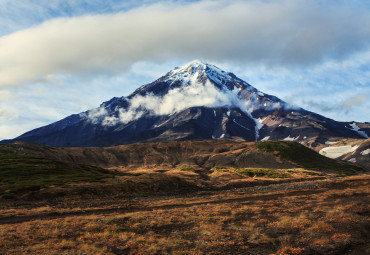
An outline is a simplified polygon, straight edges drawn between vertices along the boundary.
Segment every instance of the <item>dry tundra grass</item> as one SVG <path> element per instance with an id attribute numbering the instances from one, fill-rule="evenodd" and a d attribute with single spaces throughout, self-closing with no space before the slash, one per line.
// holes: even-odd
<path id="1" fill-rule="evenodd" d="M 52 203 L 44 202 L 2 203 L 0 213 L 0 254 L 7 254 L 369 254 L 370 246 L 368 242 L 370 233 L 369 210 L 369 189 L 370 175 L 328 180 L 318 180 L 298 183 L 278 184 L 270 186 L 245 188 L 223 191 L 202 192 L 188 196 L 173 196 L 103 199 L 62 200 Z"/>

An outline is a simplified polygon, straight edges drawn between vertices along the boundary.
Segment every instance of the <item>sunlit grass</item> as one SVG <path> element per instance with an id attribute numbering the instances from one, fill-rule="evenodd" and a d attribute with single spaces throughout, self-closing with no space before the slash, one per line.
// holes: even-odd
<path id="1" fill-rule="evenodd" d="M 136 254 L 231 254 L 252 252 L 256 254 L 305 254 L 309 252 L 316 254 L 340 254 L 345 245 L 366 245 L 368 215 L 367 190 L 368 183 L 352 182 L 350 188 L 344 185 L 329 189 L 324 188 L 312 189 L 318 192 L 307 195 L 304 191 L 290 195 L 284 191 L 271 192 L 267 191 L 252 194 L 230 191 L 192 197 L 154 197 L 135 200 L 135 206 L 143 210 L 130 212 L 121 211 L 91 215 L 71 216 L 52 219 L 38 219 L 21 223 L 0 225 L 0 250 L 10 254 L 91 254 L 115 254 L 119 253 Z M 73 204 L 81 210 L 89 210 L 89 201 L 79 203 L 67 200 L 61 207 L 62 212 L 75 209 L 67 209 Z M 39 215 L 48 211 L 44 204 L 29 211 L 24 215 Z M 10 214 L 20 215 L 25 208 L 16 207 L 7 209 Z M 127 203 L 123 200 L 116 200 L 113 205 Z M 110 201 L 103 200 L 99 202 L 104 206 Z M 265 194 L 272 195 L 271 199 L 265 200 Z"/>

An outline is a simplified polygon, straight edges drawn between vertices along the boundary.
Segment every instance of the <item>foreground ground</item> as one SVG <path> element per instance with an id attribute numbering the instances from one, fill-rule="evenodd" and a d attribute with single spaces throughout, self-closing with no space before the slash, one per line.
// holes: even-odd
<path id="1" fill-rule="evenodd" d="M 229 190 L 200 192 L 181 196 L 133 197 L 105 199 L 93 198 L 56 200 L 52 202 L 42 201 L 35 202 L 3 201 L 0 208 L 0 254 L 370 254 L 369 189 L 370 175 L 347 177 L 337 177 L 329 179 L 277 184 Z"/>

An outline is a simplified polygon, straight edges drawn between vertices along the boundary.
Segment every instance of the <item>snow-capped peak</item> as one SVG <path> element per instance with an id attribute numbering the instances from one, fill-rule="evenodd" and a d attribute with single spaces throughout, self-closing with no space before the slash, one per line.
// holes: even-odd
<path id="1" fill-rule="evenodd" d="M 200 67 L 204 69 L 205 69 L 206 66 L 210 65 L 212 65 L 208 63 L 208 62 L 196 59 L 197 60 L 194 60 L 185 64 L 183 64 L 180 68 L 180 69 L 182 68 L 186 68 L 191 66 L 194 67 Z"/>
<path id="2" fill-rule="evenodd" d="M 181 72 L 189 70 L 189 68 L 195 68 L 200 70 L 205 71 L 207 67 L 213 67 L 219 69 L 213 65 L 208 63 L 209 62 L 199 60 L 197 59 L 182 65 L 183 66 L 177 67 L 175 67 L 173 71 L 172 69 L 172 72 Z"/>
<path id="3" fill-rule="evenodd" d="M 167 73 L 164 80 L 174 84 L 179 81 L 184 85 L 190 85 L 198 82 L 203 84 L 209 81 L 215 85 L 220 89 L 228 89 L 232 91 L 238 91 L 247 87 L 251 87 L 249 84 L 238 78 L 234 75 L 232 73 L 226 72 L 216 66 L 203 61 L 195 60 L 174 69 Z"/>
<path id="4" fill-rule="evenodd" d="M 195 76 L 199 77 L 200 76 L 205 75 L 210 72 L 214 73 L 215 72 L 226 76 L 226 72 L 223 71 L 217 67 L 208 63 L 204 61 L 196 60 L 195 60 L 183 65 L 180 67 L 176 67 L 168 73 L 168 77 L 176 79 L 180 79 L 184 80 L 184 78 L 187 78 Z"/>

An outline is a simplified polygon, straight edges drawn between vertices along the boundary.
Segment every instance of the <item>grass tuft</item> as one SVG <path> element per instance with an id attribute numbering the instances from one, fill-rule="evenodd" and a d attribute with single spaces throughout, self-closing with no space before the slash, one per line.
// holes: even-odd
<path id="1" fill-rule="evenodd" d="M 190 167 L 183 166 L 179 168 L 180 170 L 180 171 L 195 172 L 196 172 L 196 169 L 195 169 L 191 167 Z"/>
<path id="2" fill-rule="evenodd" d="M 259 177 L 278 178 L 286 178 L 291 177 L 287 174 L 279 173 L 272 169 L 258 168 L 231 168 L 229 169 L 225 167 L 216 167 L 215 166 L 214 171 L 219 172 L 232 172 L 240 174 L 249 177 Z"/>

